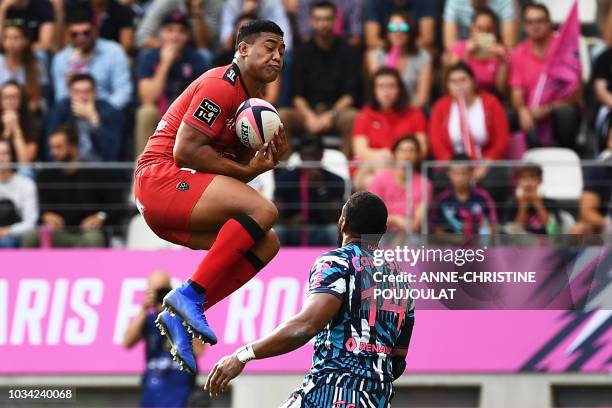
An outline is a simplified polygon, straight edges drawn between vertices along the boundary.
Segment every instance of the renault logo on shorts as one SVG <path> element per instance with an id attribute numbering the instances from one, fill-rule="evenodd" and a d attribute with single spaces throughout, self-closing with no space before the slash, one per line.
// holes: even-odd
<path id="1" fill-rule="evenodd" d="M 189 189 L 189 184 L 187 182 L 181 181 L 177 186 L 177 190 L 181 191 L 185 191 Z"/>

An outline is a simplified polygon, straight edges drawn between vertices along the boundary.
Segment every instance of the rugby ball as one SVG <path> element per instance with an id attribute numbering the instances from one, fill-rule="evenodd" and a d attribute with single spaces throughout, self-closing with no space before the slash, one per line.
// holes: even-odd
<path id="1" fill-rule="evenodd" d="M 281 122 L 278 113 L 273 105 L 264 100 L 257 98 L 250 98 L 242 103 L 238 108 L 236 112 L 235 119 L 236 133 L 239 140 L 245 145 L 253 149 L 258 149 L 261 145 L 270 141 L 279 128 Z"/>

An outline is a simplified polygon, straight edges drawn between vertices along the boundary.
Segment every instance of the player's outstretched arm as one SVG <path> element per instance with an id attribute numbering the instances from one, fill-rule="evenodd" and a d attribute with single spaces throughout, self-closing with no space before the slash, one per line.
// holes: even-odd
<path id="1" fill-rule="evenodd" d="M 273 168 L 275 164 L 270 145 L 262 145 L 248 164 L 242 164 L 222 156 L 212 147 L 212 140 L 209 136 L 186 123 L 182 122 L 178 130 L 173 152 L 174 159 L 177 166 L 193 169 L 201 172 L 225 175 L 231 177 L 247 182 L 264 172 Z"/>
<path id="2" fill-rule="evenodd" d="M 248 345 L 238 350 L 232 355 L 223 357 L 211 370 L 204 388 L 212 395 L 217 395 L 225 391 L 229 382 L 241 373 L 247 362 L 253 359 L 262 359 L 287 353 L 301 347 L 326 326 L 341 308 L 342 302 L 337 296 L 325 293 L 312 293 L 307 299 L 299 313 L 282 324 L 267 336 Z"/>

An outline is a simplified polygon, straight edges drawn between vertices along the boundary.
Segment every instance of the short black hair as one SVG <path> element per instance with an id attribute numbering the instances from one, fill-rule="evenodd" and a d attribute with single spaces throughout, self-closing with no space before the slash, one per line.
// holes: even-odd
<path id="1" fill-rule="evenodd" d="M 310 15 L 315 9 L 322 8 L 328 8 L 332 10 L 335 15 L 337 12 L 337 7 L 332 1 L 326 0 L 318 0 L 320 1 L 316 1 L 311 4 L 309 9 Z"/>
<path id="2" fill-rule="evenodd" d="M 94 88 L 95 88 L 96 84 L 95 85 L 95 80 L 91 74 L 85 73 L 79 73 L 72 76 L 69 81 L 69 89 L 73 84 L 77 82 L 83 81 L 87 81 L 91 83 Z"/>
<path id="3" fill-rule="evenodd" d="M 459 61 L 448 68 L 445 75 L 445 84 L 446 84 L 449 78 L 452 73 L 457 71 L 461 71 L 465 72 L 473 81 L 475 79 L 475 75 L 473 69 L 466 63 L 462 61 Z"/>
<path id="4" fill-rule="evenodd" d="M 371 236 L 371 240 L 378 241 L 386 231 L 388 213 L 386 205 L 380 197 L 370 192 L 364 191 L 355 193 L 348 198 L 343 210 L 343 215 L 351 233 L 361 236 Z"/>
<path id="5" fill-rule="evenodd" d="M 235 50 L 237 50 L 240 42 L 244 41 L 251 44 L 253 40 L 254 42 L 254 37 L 262 33 L 271 33 L 276 34 L 282 37 L 284 36 L 284 33 L 280 27 L 275 23 L 271 21 L 267 20 L 256 20 L 254 21 L 250 21 L 244 24 L 239 28 L 235 44 Z"/>
<path id="6" fill-rule="evenodd" d="M 469 164 L 462 163 L 460 164 L 456 164 L 453 162 L 472 162 L 471 158 L 466 154 L 464 153 L 456 153 L 451 157 L 450 162 L 450 163 L 447 170 L 449 170 L 453 167 L 468 167 L 471 171 L 473 167 Z"/>
<path id="7" fill-rule="evenodd" d="M 523 9 L 522 14 L 522 18 L 524 19 L 528 10 L 531 9 L 537 9 L 545 13 L 546 16 L 548 21 L 550 21 L 550 12 L 548 8 L 543 4 L 539 3 L 528 3 Z"/>
<path id="8" fill-rule="evenodd" d="M 520 178 L 527 175 L 532 175 L 541 179 L 542 179 L 543 175 L 543 169 L 539 164 L 535 163 L 525 163 L 518 168 L 516 172 L 516 178 Z"/>
<path id="9" fill-rule="evenodd" d="M 93 11 L 88 7 L 83 5 L 79 5 L 72 9 L 67 10 L 66 21 L 66 25 L 85 23 L 93 24 Z"/>
<path id="10" fill-rule="evenodd" d="M 78 146 L 79 142 L 79 136 L 77 131 L 74 125 L 69 123 L 65 123 L 59 125 L 50 135 L 58 134 L 62 134 L 66 136 L 67 141 L 69 145 L 74 146 Z"/>

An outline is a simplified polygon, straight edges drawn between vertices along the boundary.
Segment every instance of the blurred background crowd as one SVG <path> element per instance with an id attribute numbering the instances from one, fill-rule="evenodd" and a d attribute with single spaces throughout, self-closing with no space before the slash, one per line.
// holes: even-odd
<path id="1" fill-rule="evenodd" d="M 254 19 L 272 19 L 284 30 L 287 49 L 282 76 L 265 88 L 265 98 L 277 106 L 294 152 L 284 166 L 251 182 L 278 205 L 282 219 L 278 227 L 284 246 L 314 246 L 335 244 L 335 225 L 343 201 L 351 191 L 370 190 L 382 196 L 389 208 L 389 231 L 400 240 L 411 234 L 478 236 L 485 235 L 603 234 L 611 231 L 612 165 L 612 0 L 579 0 L 580 18 L 570 19 L 572 0 L 334 0 L 0 0 L 0 247 L 144 246 L 144 226 L 132 202 L 130 182 L 134 163 L 165 110 L 190 82 L 211 67 L 232 63 L 234 40 L 239 25 Z M 551 78 L 558 56 L 573 55 L 577 62 L 557 85 L 557 92 L 546 92 L 542 78 Z"/>

